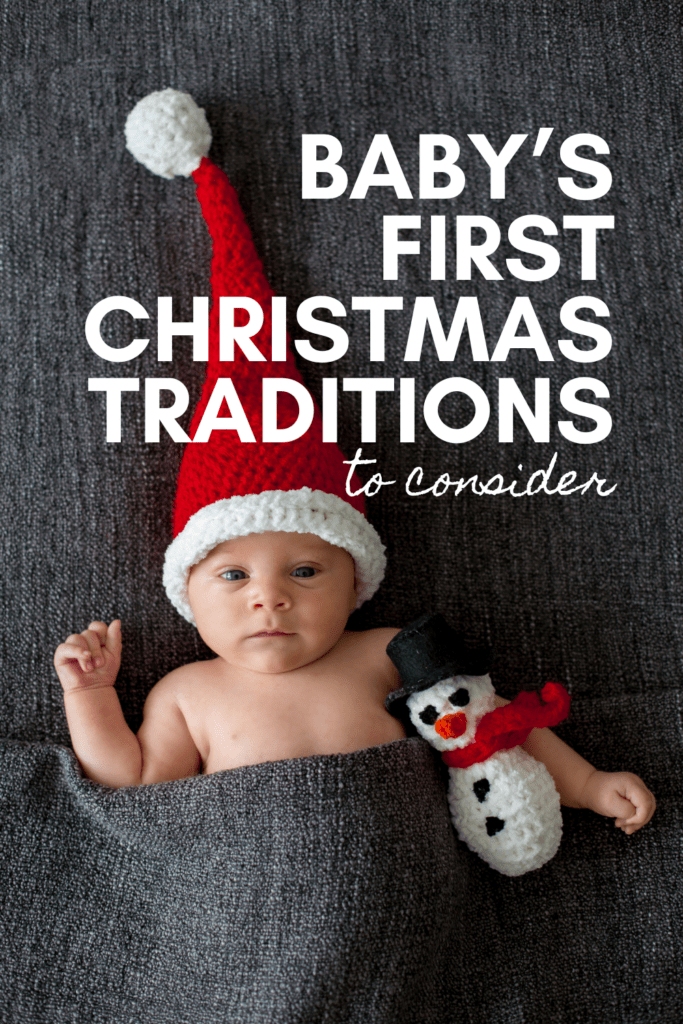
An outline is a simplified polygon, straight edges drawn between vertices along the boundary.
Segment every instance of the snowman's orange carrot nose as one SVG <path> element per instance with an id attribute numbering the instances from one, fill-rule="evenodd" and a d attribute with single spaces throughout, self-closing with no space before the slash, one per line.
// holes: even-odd
<path id="1" fill-rule="evenodd" d="M 444 739 L 456 738 L 463 734 L 467 728 L 467 719 L 465 713 L 459 712 L 458 713 L 446 715 L 437 721 L 434 727 L 436 732 Z"/>

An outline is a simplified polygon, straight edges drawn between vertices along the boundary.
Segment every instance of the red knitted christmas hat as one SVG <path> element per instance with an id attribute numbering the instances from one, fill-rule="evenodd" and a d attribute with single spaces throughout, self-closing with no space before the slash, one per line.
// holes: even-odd
<path id="1" fill-rule="evenodd" d="M 350 553 L 355 562 L 359 605 L 373 595 L 383 578 L 385 566 L 384 548 L 377 533 L 365 517 L 362 495 L 350 498 L 346 492 L 348 465 L 336 444 L 322 441 L 322 419 L 303 383 L 288 346 L 283 360 L 271 361 L 272 294 L 235 192 L 225 174 L 207 158 L 212 136 L 203 112 L 188 94 L 168 89 L 145 96 L 130 113 L 126 125 L 127 147 L 138 160 L 155 173 L 168 178 L 193 175 L 199 202 L 213 241 L 208 363 L 205 384 L 189 430 L 194 442 L 187 445 L 180 468 L 174 514 L 174 539 L 167 549 L 163 580 L 170 600 L 188 621 L 195 622 L 186 596 L 189 569 L 223 541 L 253 533 L 272 531 L 312 533 Z M 248 311 L 242 312 L 243 320 L 263 314 L 263 325 L 245 346 L 251 359 L 236 345 L 229 361 L 220 359 L 220 297 L 238 297 Z M 313 415 L 312 424 L 303 436 L 287 441 L 286 429 L 296 418 L 300 407 L 292 395 Z M 263 441 L 263 410 L 274 419 L 277 401 L 279 441 Z M 211 431 L 197 432 L 206 410 Z M 217 416 L 226 399 L 232 416 Z M 351 489 L 359 491 L 361 484 L 354 476 Z"/>

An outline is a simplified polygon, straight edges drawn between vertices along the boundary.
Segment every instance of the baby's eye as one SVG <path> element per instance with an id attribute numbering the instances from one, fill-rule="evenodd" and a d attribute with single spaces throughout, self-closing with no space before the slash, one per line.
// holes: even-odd
<path id="1" fill-rule="evenodd" d="M 439 714 L 436 708 L 432 705 L 428 705 L 420 712 L 419 717 L 426 725 L 432 726 L 437 721 Z"/>
<path id="2" fill-rule="evenodd" d="M 300 578 L 309 578 L 315 575 L 316 571 L 313 567 L 309 566 L 302 566 L 304 567 L 299 567 L 294 570 L 290 575 Z"/>
<path id="3" fill-rule="evenodd" d="M 246 573 L 241 570 L 228 570 L 221 574 L 223 578 L 229 581 L 236 581 L 247 578 Z"/>
<path id="4" fill-rule="evenodd" d="M 461 687 L 447 698 L 451 706 L 464 707 L 469 703 L 470 699 L 469 691 L 465 688 Z"/>

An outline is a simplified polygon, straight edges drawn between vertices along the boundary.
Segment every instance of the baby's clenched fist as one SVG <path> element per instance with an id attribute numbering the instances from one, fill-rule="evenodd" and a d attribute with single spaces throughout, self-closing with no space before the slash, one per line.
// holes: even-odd
<path id="1" fill-rule="evenodd" d="M 585 806 L 602 815 L 615 818 L 615 825 L 629 835 L 638 830 L 650 820 L 656 808 L 656 801 L 654 796 L 639 777 L 629 772 L 605 772 L 595 770 L 589 778 L 584 788 Z"/>
<path id="2" fill-rule="evenodd" d="M 105 622 L 97 621 L 91 622 L 88 629 L 79 634 L 73 634 L 55 651 L 54 664 L 64 691 L 86 688 L 113 686 L 119 670 L 121 657 L 121 622 L 117 618 L 108 627 Z"/>

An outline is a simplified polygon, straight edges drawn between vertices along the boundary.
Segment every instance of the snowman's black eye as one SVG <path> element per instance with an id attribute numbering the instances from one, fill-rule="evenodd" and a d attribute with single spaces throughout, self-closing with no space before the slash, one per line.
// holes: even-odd
<path id="1" fill-rule="evenodd" d="M 420 712 L 419 717 L 425 724 L 432 726 L 437 721 L 439 714 L 436 708 L 432 705 L 428 705 Z"/>
<path id="2" fill-rule="evenodd" d="M 470 699 L 469 691 L 465 688 L 461 687 L 447 698 L 452 706 L 463 707 L 469 703 Z"/>

